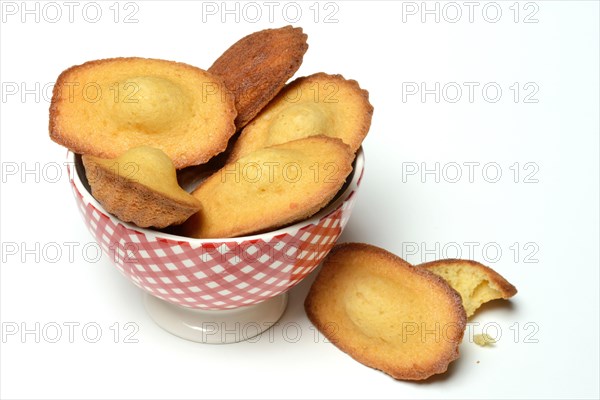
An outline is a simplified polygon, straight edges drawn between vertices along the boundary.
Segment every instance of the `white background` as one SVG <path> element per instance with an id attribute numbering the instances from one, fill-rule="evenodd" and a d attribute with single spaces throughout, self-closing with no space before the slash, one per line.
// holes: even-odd
<path id="1" fill-rule="evenodd" d="M 448 373 L 423 383 L 400 382 L 360 364 L 315 334 L 301 306 L 314 274 L 290 291 L 290 304 L 278 326 L 253 343 L 213 346 L 183 341 L 159 329 L 143 309 L 141 292 L 121 276 L 105 256 L 95 261 L 95 247 L 75 207 L 63 163 L 67 151 L 48 139 L 48 89 L 63 69 L 88 60 L 118 56 L 141 56 L 183 61 L 206 69 L 232 42 L 258 29 L 283 26 L 296 18 L 295 9 L 276 4 L 271 24 L 268 5 L 257 1 L 263 17 L 254 23 L 256 9 L 238 3 L 239 14 L 222 15 L 221 1 L 207 5 L 216 15 L 203 14 L 202 2 L 138 1 L 129 5 L 97 2 L 102 14 L 95 24 L 95 8 L 77 4 L 70 23 L 67 4 L 48 7 L 38 3 L 38 14 L 23 14 L 21 2 L 3 2 L 0 50 L 2 90 L 0 147 L 2 164 L 1 215 L 1 317 L 2 325 L 0 393 L 3 398 L 288 398 L 598 398 L 599 180 L 599 8 L 597 2 L 536 1 L 528 3 L 498 2 L 502 15 L 494 24 L 496 6 L 476 3 L 471 23 L 465 3 L 437 3 L 441 16 L 422 15 L 422 2 L 343 2 L 320 4 L 297 2 L 302 14 L 294 25 L 303 26 L 311 44 L 297 76 L 323 71 L 356 79 L 368 90 L 375 110 L 371 131 L 363 145 L 368 159 L 354 214 L 341 240 L 366 242 L 386 248 L 413 263 L 444 257 L 472 258 L 492 266 L 519 288 L 515 299 L 483 309 L 472 319 L 471 331 L 478 334 L 487 323 L 490 335 L 502 334 L 494 348 L 480 348 L 465 338 L 460 359 L 452 364 Z M 440 82 L 440 99 L 405 92 L 423 83 L 430 89 Z M 88 343 L 96 331 L 81 332 L 85 324 L 103 329 L 98 343 Z M 40 337 L 20 334 L 23 328 L 34 330 L 39 322 Z M 451 103 L 456 85 L 464 89 L 460 100 Z M 465 81 L 477 84 L 471 102 Z M 70 341 L 67 323 L 78 324 Z M 493 87 L 501 87 L 502 95 L 495 103 Z M 62 336 L 53 344 L 57 325 L 62 327 Z M 441 174 L 420 174 L 437 166 Z M 490 82 L 489 91 L 485 99 L 481 88 Z M 129 13 L 138 23 L 123 23 Z M 71 258 L 67 243 L 77 243 Z M 463 16 L 452 24 L 458 8 Z M 516 81 L 520 89 L 515 100 Z M 20 332 L 8 334 L 16 326 Z"/>

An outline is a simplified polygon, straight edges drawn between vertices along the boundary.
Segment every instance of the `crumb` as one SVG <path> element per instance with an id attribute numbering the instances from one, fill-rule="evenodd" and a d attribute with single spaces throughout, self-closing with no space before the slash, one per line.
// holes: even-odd
<path id="1" fill-rule="evenodd" d="M 481 362 L 479 360 L 475 362 L 478 364 Z"/>
<path id="2" fill-rule="evenodd" d="M 478 334 L 474 336 L 474 343 L 478 345 L 483 347 L 492 344 L 496 343 L 496 340 L 489 335 L 485 334 Z"/>

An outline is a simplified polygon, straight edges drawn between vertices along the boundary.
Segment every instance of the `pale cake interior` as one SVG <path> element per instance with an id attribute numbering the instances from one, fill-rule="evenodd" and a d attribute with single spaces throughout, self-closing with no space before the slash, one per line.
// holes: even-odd
<path id="1" fill-rule="evenodd" d="M 516 289 L 502 277 L 482 265 L 480 266 L 472 262 L 460 261 L 459 260 L 446 263 L 441 260 L 431 264 L 428 269 L 446 280 L 461 296 L 468 317 L 472 316 L 479 307 L 483 304 L 496 299 L 505 299 L 511 297 L 516 293 Z"/>

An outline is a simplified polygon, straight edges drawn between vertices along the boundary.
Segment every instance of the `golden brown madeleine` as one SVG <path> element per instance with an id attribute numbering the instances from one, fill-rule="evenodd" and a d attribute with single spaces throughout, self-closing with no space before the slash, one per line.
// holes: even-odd
<path id="1" fill-rule="evenodd" d="M 517 293 L 517 289 L 503 277 L 492 269 L 476 261 L 456 259 L 445 259 L 425 263 L 417 266 L 426 269 L 440 276 L 444 279 L 461 295 L 464 307 L 467 313 L 467 317 L 472 316 L 477 309 L 484 303 L 497 299 L 507 299 L 513 296 Z"/>
<path id="2" fill-rule="evenodd" d="M 200 202 L 180 187 L 177 182 L 176 171 L 169 157 L 161 150 L 145 146 L 130 149 L 115 159 L 103 159 L 89 155 L 84 155 L 82 159 L 92 194 L 106 210 L 126 222 L 132 222 L 141 227 L 149 227 L 162 228 L 183 222 L 200 209 Z"/>
<path id="3" fill-rule="evenodd" d="M 310 76 L 299 78 L 285 87 L 271 103 L 249 124 L 245 127 L 233 148 L 230 161 L 260 148 L 282 143 L 292 140 L 315 135 L 325 135 L 338 138 L 350 146 L 353 152 L 357 151 L 370 128 L 373 111 L 367 91 L 362 89 L 356 81 L 344 79 L 341 75 L 329 75 L 322 72 Z"/>
<path id="4" fill-rule="evenodd" d="M 410 380 L 420 380 L 447 371 L 448 364 L 459 357 L 458 347 L 463 337 L 466 324 L 466 316 L 459 294 L 442 279 L 422 268 L 415 268 L 402 259 L 380 248 L 366 244 L 349 243 L 337 245 L 326 258 L 321 269 L 306 298 L 305 307 L 309 319 L 332 343 L 358 361 L 373 368 L 381 370 L 397 379 Z"/>
<path id="5" fill-rule="evenodd" d="M 303 57 L 308 48 L 307 35 L 303 33 L 302 28 L 293 28 L 291 25 L 276 29 L 268 29 L 253 33 L 243 38 L 234 44 L 221 55 L 208 70 L 224 78 L 226 86 L 234 93 L 237 112 L 236 127 L 240 129 L 256 116 L 261 109 L 278 93 L 299 68 L 302 63 Z"/>
<path id="6" fill-rule="evenodd" d="M 202 209 L 182 225 L 180 234 L 198 238 L 223 238 L 240 236 L 275 229 L 311 216 L 329 203 L 343 185 L 352 168 L 354 156 L 349 147 L 339 140 L 326 137 L 311 137 L 264 149 L 251 153 L 235 162 L 226 165 L 200 185 L 192 194 L 202 203 Z"/>
<path id="7" fill-rule="evenodd" d="M 225 149 L 229 139 L 235 131 L 234 121 L 236 113 L 232 96 L 225 87 L 221 78 L 193 66 L 164 60 L 137 58 L 117 58 L 93 61 L 72 67 L 62 73 L 55 84 L 50 109 L 50 138 L 79 154 L 88 154 L 104 158 L 114 158 L 131 148 L 145 145 L 157 148 L 165 152 L 177 168 L 204 163 Z"/>

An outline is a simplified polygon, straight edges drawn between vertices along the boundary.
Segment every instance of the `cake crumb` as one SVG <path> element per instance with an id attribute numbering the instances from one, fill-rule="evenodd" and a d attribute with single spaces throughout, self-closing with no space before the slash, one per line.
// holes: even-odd
<path id="1" fill-rule="evenodd" d="M 474 336 L 474 343 L 478 345 L 483 347 L 486 346 L 496 343 L 496 340 L 489 335 L 487 334 L 478 334 Z"/>

